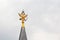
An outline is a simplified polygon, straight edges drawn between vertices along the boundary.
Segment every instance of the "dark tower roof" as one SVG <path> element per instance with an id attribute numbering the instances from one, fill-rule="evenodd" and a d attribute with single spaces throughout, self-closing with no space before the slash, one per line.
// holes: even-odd
<path id="1" fill-rule="evenodd" d="M 19 35 L 19 40 L 27 40 L 26 32 L 25 31 L 25 26 L 23 29 L 21 26 L 20 37 Z"/>

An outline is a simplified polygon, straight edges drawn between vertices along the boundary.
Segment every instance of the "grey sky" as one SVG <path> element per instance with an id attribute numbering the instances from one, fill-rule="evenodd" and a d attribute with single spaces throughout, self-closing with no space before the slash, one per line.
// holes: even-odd
<path id="1" fill-rule="evenodd" d="M 26 32 L 27 34 L 28 40 L 60 40 L 60 0 L 0 0 L 0 40 L 18 40 L 21 26 L 21 21 L 19 19 L 18 13 L 22 11 L 22 9 L 24 9 L 26 14 L 28 14 L 28 19 L 25 23 Z"/>

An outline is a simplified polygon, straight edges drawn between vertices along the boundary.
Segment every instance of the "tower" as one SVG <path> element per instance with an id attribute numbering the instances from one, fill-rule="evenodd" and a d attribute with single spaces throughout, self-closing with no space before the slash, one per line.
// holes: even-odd
<path id="1" fill-rule="evenodd" d="M 21 17 L 20 18 L 19 20 L 23 21 L 21 22 L 22 24 L 20 33 L 19 38 L 19 40 L 27 40 L 26 32 L 25 31 L 25 27 L 24 23 L 26 19 L 25 19 L 27 16 L 24 12 L 23 10 L 20 15 L 20 13 L 17 14 Z"/>

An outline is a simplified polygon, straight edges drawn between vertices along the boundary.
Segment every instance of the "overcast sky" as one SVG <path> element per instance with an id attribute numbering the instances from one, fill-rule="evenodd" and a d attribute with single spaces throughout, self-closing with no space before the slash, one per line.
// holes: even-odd
<path id="1" fill-rule="evenodd" d="M 19 19 L 18 13 L 20 13 L 24 8 L 25 13 L 28 14 L 28 18 L 27 16 L 28 20 L 25 22 L 25 26 L 27 37 L 28 40 L 60 40 L 60 0 L 0 0 L 0 40 L 18 40 L 19 39 L 19 35 L 21 30 L 20 31 L 21 27 L 21 21 Z"/>

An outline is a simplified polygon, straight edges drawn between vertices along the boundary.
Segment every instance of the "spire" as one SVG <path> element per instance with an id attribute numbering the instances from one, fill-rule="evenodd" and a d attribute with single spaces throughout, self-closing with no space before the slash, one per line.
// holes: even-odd
<path id="1" fill-rule="evenodd" d="M 24 19 L 28 16 L 23 12 L 25 11 L 22 11 L 21 14 L 18 14 L 20 17 L 21 22 L 22 20 L 21 24 L 22 22 L 21 32 L 20 30 L 19 40 L 27 40 L 26 32 L 25 31 L 25 27 L 24 23 L 26 19 Z"/>
<path id="2" fill-rule="evenodd" d="M 20 37 L 19 35 L 19 40 L 27 40 L 26 31 L 25 33 L 25 28 L 21 28 Z"/>

